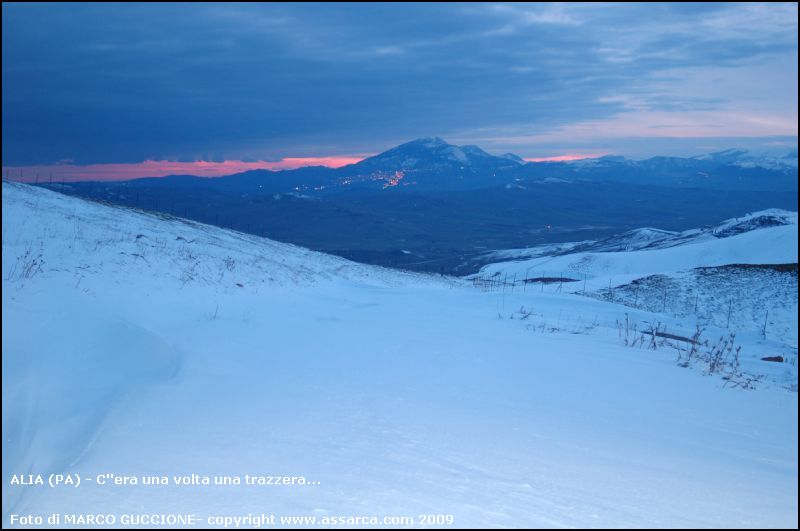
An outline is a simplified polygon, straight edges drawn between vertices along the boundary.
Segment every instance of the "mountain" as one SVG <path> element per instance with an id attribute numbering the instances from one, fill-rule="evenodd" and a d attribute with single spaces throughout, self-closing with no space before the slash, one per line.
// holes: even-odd
<path id="1" fill-rule="evenodd" d="M 423 172 L 427 171 L 440 172 L 448 171 L 457 172 L 480 172 L 493 171 L 518 166 L 521 159 L 512 154 L 508 154 L 501 157 L 491 155 L 475 145 L 458 146 L 449 144 L 440 138 L 435 137 L 413 140 L 355 164 L 349 171 L 380 171 L 385 172 L 404 171 Z"/>
<path id="2" fill-rule="evenodd" d="M 494 156 L 475 146 L 454 146 L 437 137 L 411 141 L 353 165 L 340 168 L 310 167 L 281 171 L 255 170 L 218 178 L 175 176 L 116 182 L 55 183 L 52 187 L 68 194 L 171 214 L 304 246 L 362 262 L 418 270 L 465 274 L 482 265 L 481 256 L 494 250 L 608 238 L 647 226 L 678 232 L 767 208 L 797 209 L 797 173 L 740 166 L 706 160 L 659 156 L 641 162 L 613 156 L 575 162 L 522 163 L 513 155 Z M 655 237 L 639 233 L 639 240 Z"/>
<path id="3" fill-rule="evenodd" d="M 490 154 L 474 145 L 458 146 L 452 145 L 437 137 L 414 140 L 354 164 L 339 168 L 316 166 L 277 171 L 265 170 L 253 170 L 216 178 L 205 178 L 186 175 L 175 175 L 159 178 L 142 178 L 108 185 L 113 186 L 141 188 L 192 188 L 244 194 L 302 193 L 320 195 L 346 193 L 352 190 L 385 190 L 390 188 L 403 189 L 409 186 L 416 190 L 444 190 L 473 189 L 504 184 L 502 173 L 525 162 L 511 153 L 499 157 Z"/>
<path id="4" fill-rule="evenodd" d="M 547 287 L 487 292 L 462 279 L 406 273 L 356 263 L 267 239 L 163 214 L 93 202 L 26 185 L 2 183 L 3 403 L 3 525 L 7 529 L 11 515 L 102 515 L 146 516 L 148 525 L 181 514 L 242 527 L 250 507 L 263 507 L 280 527 L 439 527 L 451 519 L 454 526 L 527 528 L 554 527 L 638 528 L 665 521 L 687 526 L 797 528 L 797 357 L 775 340 L 770 322 L 766 338 L 743 327 L 736 338 L 741 369 L 761 376 L 749 390 L 731 389 L 740 380 L 706 370 L 700 359 L 678 367 L 675 348 L 661 340 L 654 348 L 631 348 L 624 331 L 656 322 L 675 337 L 693 334 L 695 320 L 661 312 L 661 292 L 647 298 L 654 311 Z M 127 485 L 83 481 L 78 489 L 11 484 L 11 474 L 52 474 L 93 478 L 112 473 Z M 724 321 L 705 330 L 711 341 L 728 333 Z M 723 242 L 786 228 L 771 227 L 716 241 Z M 417 515 L 442 515 L 433 525 L 421 524 Z M 766 362 L 761 357 L 787 355 L 787 363 Z M 339 521 L 353 514 L 363 519 L 354 526 Z M 766 282 L 742 287 L 759 295 Z M 159 485 L 143 484 L 142 477 L 159 478 Z M 771 294 L 787 285 L 773 281 Z"/>
<path id="5" fill-rule="evenodd" d="M 525 160 L 515 154 L 511 153 L 506 153 L 502 155 L 499 157 L 504 158 L 512 161 L 517 163 L 518 164 L 525 164 L 526 162 Z"/>
<path id="6" fill-rule="evenodd" d="M 368 190 L 382 191 L 386 193 L 410 191 L 423 193 L 474 190 L 502 187 L 517 189 L 551 183 L 612 182 L 633 185 L 652 185 L 673 188 L 688 188 L 727 191 L 798 191 L 797 151 L 777 156 L 755 155 L 743 150 L 730 150 L 692 158 L 658 156 L 639 161 L 617 156 L 562 162 L 527 162 L 512 153 L 495 156 L 474 145 L 456 146 L 436 137 L 413 140 L 351 165 L 338 168 L 310 167 L 278 171 L 254 170 L 217 178 L 203 178 L 183 175 L 158 178 L 142 178 L 123 182 L 102 184 L 109 187 L 209 189 L 223 193 L 252 194 L 299 193 L 307 195 L 341 195 Z"/>
<path id="7" fill-rule="evenodd" d="M 798 155 L 797 150 L 784 153 L 768 152 L 754 153 L 747 150 L 735 149 L 730 149 L 722 151 L 699 156 L 693 158 L 697 160 L 712 162 L 718 164 L 734 165 L 746 168 L 755 168 L 759 167 L 772 170 L 788 172 L 797 171 L 798 165 Z"/>
<path id="8" fill-rule="evenodd" d="M 541 178 L 548 173 L 573 181 L 602 181 L 643 184 L 682 188 L 696 188 L 720 190 L 780 190 L 797 192 L 798 186 L 797 151 L 779 155 L 753 154 L 745 150 L 734 149 L 690 158 L 657 156 L 642 160 L 634 160 L 618 156 L 606 156 L 598 158 L 567 162 L 560 165 L 551 165 L 546 172 L 530 164 L 516 172 L 535 178 Z"/>
<path id="9" fill-rule="evenodd" d="M 692 157 L 695 160 L 713 162 L 719 164 L 732 164 L 740 161 L 744 158 L 748 156 L 749 152 L 746 150 L 732 148 L 725 150 Z"/>

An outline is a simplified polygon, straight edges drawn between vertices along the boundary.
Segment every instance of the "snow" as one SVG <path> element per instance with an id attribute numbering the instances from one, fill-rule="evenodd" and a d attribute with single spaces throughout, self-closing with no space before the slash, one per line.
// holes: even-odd
<path id="1" fill-rule="evenodd" d="M 469 160 L 467 156 L 464 151 L 460 147 L 453 146 L 446 149 L 448 159 L 456 161 L 463 164 L 468 164 Z"/>
<path id="2" fill-rule="evenodd" d="M 642 320 L 652 313 L 552 290 L 504 293 L 476 291 L 469 283 L 366 266 L 260 238 L 172 218 L 88 202 L 28 186 L 3 183 L 3 526 L 12 513 L 196 513 L 204 516 L 269 512 L 280 515 L 454 515 L 454 527 L 703 527 L 797 527 L 797 394 L 769 384 L 751 391 L 726 388 L 719 378 L 675 366 L 673 353 L 625 348 L 614 325 L 625 311 Z M 82 474 L 208 474 L 305 475 L 319 485 L 264 488 L 224 486 L 105 487 L 87 482 L 77 489 L 9 488 L 9 474 L 59 472 Z M 741 245 L 757 251 L 758 260 L 791 258 L 786 227 L 773 227 L 709 242 L 709 247 L 660 256 L 673 267 L 742 257 Z M 542 332 L 511 315 L 522 305 L 534 308 Z M 658 266 L 658 258 L 637 257 L 631 269 Z M 621 259 L 608 252 L 608 270 L 625 271 Z"/>
<path id="3" fill-rule="evenodd" d="M 798 223 L 798 213 L 787 211 L 780 209 L 768 209 L 759 212 L 748 214 L 742 217 L 726 220 L 713 229 L 712 233 L 716 237 L 725 237 L 731 235 L 764 227 L 788 225 L 797 227 Z"/>
<path id="4" fill-rule="evenodd" d="M 541 282 L 542 278 L 555 280 L 553 289 L 569 294 L 595 298 L 636 310 L 646 310 L 645 314 L 637 314 L 637 324 L 662 323 L 683 337 L 690 337 L 698 326 L 705 330 L 706 338 L 735 333 L 744 350 L 743 361 L 750 371 L 778 384 L 795 390 L 797 386 L 797 333 L 798 323 L 797 270 L 797 213 L 773 208 L 725 221 L 714 227 L 673 233 L 642 229 L 594 242 L 556 244 L 534 248 L 526 252 L 496 252 L 491 256 L 501 261 L 484 266 L 473 278 L 478 284 L 503 289 L 528 289 L 528 284 Z M 763 366 L 762 357 L 780 356 L 790 362 L 782 371 L 771 371 Z"/>
<path id="5" fill-rule="evenodd" d="M 540 256 L 532 259 L 486 265 L 477 276 L 484 277 L 502 274 L 508 276 L 517 275 L 520 279 L 541 274 L 574 276 L 582 280 L 585 276 L 590 288 L 602 287 L 611 282 L 627 282 L 647 275 L 677 272 L 693 268 L 717 266 L 732 264 L 780 264 L 797 263 L 797 214 L 793 212 L 793 222 L 786 225 L 761 228 L 723 238 L 712 238 L 706 233 L 697 232 L 698 236 L 705 233 L 705 237 L 697 237 L 682 244 L 661 248 L 626 251 L 605 251 L 575 252 L 577 245 L 562 244 L 567 254 Z M 727 222 L 720 226 L 729 229 L 731 224 Z M 651 241 L 644 237 L 645 244 L 650 245 Z"/>
<path id="6" fill-rule="evenodd" d="M 763 339 L 769 339 L 783 345 L 791 352 L 796 352 L 798 328 L 797 272 L 782 270 L 785 268 L 726 266 L 717 268 L 705 268 L 669 275 L 656 275 L 645 277 L 627 285 L 587 293 L 587 295 L 654 312 L 663 312 L 689 322 L 693 320 L 702 325 L 711 325 L 721 329 L 730 328 L 742 337 L 747 332 L 756 339 L 752 351 L 763 357 Z M 773 355 L 784 355 L 779 351 Z"/>
<path id="7" fill-rule="evenodd" d="M 797 225 L 797 213 L 778 209 L 767 209 L 740 217 L 726 220 L 716 226 L 675 232 L 654 228 L 639 228 L 596 241 L 565 242 L 545 244 L 524 249 L 494 250 L 484 256 L 490 260 L 503 261 L 578 253 L 587 251 L 596 252 L 625 251 L 660 249 L 684 245 L 688 243 L 699 243 L 719 238 L 723 238 L 764 227 L 787 225 Z M 742 251 L 747 254 L 748 250 Z"/>
<path id="8" fill-rule="evenodd" d="M 760 167 L 775 170 L 796 171 L 798 167 L 798 159 L 796 150 L 788 153 L 783 153 L 775 151 L 757 152 L 751 152 L 747 150 L 730 149 L 724 151 L 692 157 L 697 160 L 716 162 L 735 165 L 747 168 L 753 168 Z"/>

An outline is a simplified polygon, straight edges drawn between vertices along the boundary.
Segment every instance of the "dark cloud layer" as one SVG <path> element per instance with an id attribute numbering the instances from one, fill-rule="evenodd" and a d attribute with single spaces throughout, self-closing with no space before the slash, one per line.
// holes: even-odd
<path id="1" fill-rule="evenodd" d="M 533 147 L 550 142 L 548 135 L 580 122 L 599 124 L 635 113 L 706 113 L 724 129 L 728 110 L 749 111 L 737 136 L 749 136 L 746 125 L 753 115 L 794 119 L 794 131 L 781 120 L 770 129 L 754 127 L 752 136 L 797 135 L 797 4 L 757 5 L 706 4 L 590 5 L 416 4 L 157 4 L 3 4 L 3 165 L 49 164 L 67 158 L 79 164 L 141 161 L 147 159 L 194 160 L 257 160 L 283 157 L 373 152 L 412 137 L 437 136 L 480 139 L 499 148 Z M 786 83 L 785 96 L 760 102 L 756 87 L 719 85 L 695 77 L 705 69 L 718 69 L 722 80 L 752 71 L 767 83 Z"/>

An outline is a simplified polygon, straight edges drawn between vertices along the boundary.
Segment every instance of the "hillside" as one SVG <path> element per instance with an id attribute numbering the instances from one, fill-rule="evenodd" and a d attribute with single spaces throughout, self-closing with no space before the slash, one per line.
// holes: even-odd
<path id="1" fill-rule="evenodd" d="M 649 229 L 641 229 L 595 242 L 582 242 L 563 245 L 557 248 L 548 247 L 493 254 L 498 258 L 511 257 L 517 259 L 510 262 L 500 262 L 485 266 L 479 276 L 516 275 L 520 278 L 544 271 L 586 278 L 589 286 L 603 286 L 597 282 L 632 279 L 645 274 L 674 272 L 692 268 L 736 264 L 778 264 L 797 263 L 797 213 L 778 210 L 768 210 L 725 221 L 716 226 L 705 229 L 689 230 L 679 233 Z"/>
<path id="2" fill-rule="evenodd" d="M 261 512 L 321 519 L 326 516 L 452 514 L 455 526 L 561 527 L 714 526 L 797 526 L 797 422 L 796 365 L 760 362 L 759 353 L 785 353 L 783 343 L 744 338 L 745 365 L 766 375 L 751 389 L 736 387 L 697 366 L 678 367 L 672 348 L 627 348 L 618 334 L 621 319 L 654 320 L 655 312 L 553 290 L 482 291 L 465 280 L 404 273 L 356 263 L 250 235 L 159 214 L 82 200 L 39 188 L 3 182 L 3 522 L 13 513 L 193 513 L 204 516 Z M 76 489 L 8 488 L 10 474 L 53 472 L 134 475 L 256 475 L 305 476 L 315 484 L 279 486 L 103 486 L 89 482 Z M 682 250 L 680 266 L 713 265 L 732 256 L 730 247 L 711 244 L 736 241 L 783 261 L 784 227 L 772 227 L 707 242 L 708 252 Z M 673 331 L 683 331 L 679 320 L 663 317 Z M 633 271 L 655 262 L 635 257 Z M 621 262 L 608 258 L 607 265 L 623 272 Z"/>
<path id="3" fill-rule="evenodd" d="M 798 220 L 796 212 L 771 209 L 727 220 L 715 226 L 684 231 L 679 233 L 654 229 L 639 229 L 602 240 L 492 252 L 485 258 L 497 260 L 472 277 L 483 282 L 502 282 L 523 285 L 540 278 L 569 279 L 562 288 L 565 292 L 597 298 L 675 319 L 685 328 L 712 326 L 757 336 L 784 344 L 788 350 L 797 353 L 797 236 Z"/>

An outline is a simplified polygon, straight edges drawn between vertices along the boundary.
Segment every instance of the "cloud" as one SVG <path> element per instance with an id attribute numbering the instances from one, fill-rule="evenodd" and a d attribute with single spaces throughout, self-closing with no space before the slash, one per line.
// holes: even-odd
<path id="1" fill-rule="evenodd" d="M 239 160 L 211 161 L 193 161 L 189 162 L 158 160 L 148 160 L 138 163 L 124 163 L 77 165 L 69 163 L 18 167 L 3 167 L 3 175 L 10 179 L 27 182 L 94 180 L 106 181 L 115 180 L 124 180 L 142 177 L 162 177 L 170 175 L 192 175 L 202 177 L 217 177 L 242 172 L 261 169 L 274 170 L 281 170 L 312 166 L 324 166 L 336 168 L 362 161 L 365 156 L 331 156 L 329 157 L 304 157 L 286 158 L 275 161 L 243 161 Z"/>
<path id="2" fill-rule="evenodd" d="M 3 5 L 3 154 L 5 165 L 41 165 L 72 158 L 77 164 L 134 163 L 146 160 L 271 160 L 378 151 L 411 138 L 436 135 L 477 143 L 483 131 L 515 131 L 514 136 L 535 142 L 597 123 L 647 135 L 669 126 L 715 120 L 718 128 L 735 121 L 736 131 L 746 136 L 791 134 L 781 116 L 791 119 L 797 115 L 797 4 L 467 4 L 316 4 L 206 4 L 191 7 L 179 4 L 104 4 L 48 5 L 7 3 Z"/>
<path id="3" fill-rule="evenodd" d="M 562 162 L 582 160 L 603 157 L 609 153 L 593 153 L 589 154 L 583 153 L 569 153 L 567 154 L 555 155 L 544 157 L 530 157 L 523 159 L 528 162 Z"/>
<path id="4" fill-rule="evenodd" d="M 578 12 L 584 9 L 580 6 L 571 5 L 564 3 L 539 3 L 526 5 L 518 4 L 497 4 L 490 7 L 494 12 L 510 18 L 509 25 L 503 27 L 515 31 L 524 26 L 547 24 L 575 26 L 581 25 L 585 19 L 578 16 Z"/>

